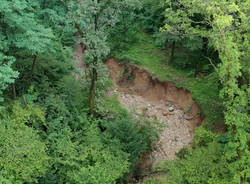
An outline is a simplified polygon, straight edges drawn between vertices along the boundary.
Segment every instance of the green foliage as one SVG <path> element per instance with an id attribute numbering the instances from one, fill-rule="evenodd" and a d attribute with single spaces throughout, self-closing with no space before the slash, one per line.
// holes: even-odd
<path id="1" fill-rule="evenodd" d="M 220 144 L 215 142 L 211 142 L 205 147 L 198 147 L 192 152 L 187 153 L 183 159 L 178 159 L 172 163 L 168 163 L 166 167 L 169 169 L 169 178 L 168 183 L 175 184 L 179 183 L 196 184 L 202 183 L 206 184 L 225 183 L 231 184 L 232 176 L 228 168 L 228 164 L 223 154 L 223 150 Z"/>
<path id="2" fill-rule="evenodd" d="M 42 141 L 35 130 L 26 125 L 31 122 L 38 123 L 36 116 L 32 117 L 32 113 L 27 109 L 20 109 L 18 105 L 15 105 L 13 110 L 14 114 L 9 118 L 1 120 L 0 125 L 0 135 L 1 133 L 0 142 L 0 168 L 1 182 L 4 182 L 4 180 L 15 183 L 32 182 L 36 182 L 38 177 L 43 176 L 49 166 L 49 158 L 46 152 L 47 150 L 45 143 Z M 40 118 L 44 120 L 44 118 L 41 114 Z"/>
<path id="3" fill-rule="evenodd" d="M 77 11 L 73 11 L 72 7 L 68 7 L 73 15 L 75 19 L 74 21 L 80 37 L 81 43 L 85 45 L 87 49 L 84 55 L 90 71 L 91 71 L 90 78 L 91 76 L 91 81 L 89 97 L 89 108 L 91 116 L 94 116 L 96 107 L 95 96 L 96 98 L 96 83 L 99 78 L 98 75 L 99 74 L 98 67 L 108 55 L 110 51 L 107 40 L 109 34 L 112 27 L 116 25 L 119 20 L 119 16 L 124 8 L 133 9 L 133 6 L 139 1 L 135 0 L 127 0 L 119 1 L 121 0 L 94 1 L 90 0 L 86 0 L 82 3 L 79 4 L 82 6 L 78 6 Z"/>
<path id="4" fill-rule="evenodd" d="M 122 182 L 127 173 L 134 171 L 134 166 L 140 159 L 141 153 L 153 150 L 153 145 L 158 139 L 158 122 L 150 122 L 143 119 L 135 119 L 124 109 L 120 105 L 116 97 L 105 96 L 112 83 L 108 78 L 107 68 L 102 63 L 113 48 L 112 55 L 120 60 L 127 61 L 147 69 L 161 80 L 169 80 L 175 82 L 178 87 L 183 87 L 191 92 L 194 99 L 199 103 L 208 123 L 196 130 L 194 145 L 179 152 L 175 161 L 163 163 L 159 171 L 169 170 L 169 173 L 148 181 L 148 183 L 222 184 L 231 183 L 249 183 L 249 110 L 248 106 L 249 82 L 248 76 L 249 44 L 249 1 L 200 1 L 190 0 L 186 1 L 118 0 L 97 1 L 87 0 L 80 1 L 73 0 L 67 1 L 61 0 L 45 1 L 1 0 L 0 12 L 0 102 L 6 101 L 0 107 L 0 183 L 39 183 L 47 184 L 66 183 L 101 184 Z M 86 46 L 85 59 L 91 72 L 85 79 L 80 78 L 76 80 L 73 75 L 75 68 L 71 62 L 73 46 L 78 38 L 80 43 Z M 168 46 L 175 41 L 177 49 L 173 66 L 167 66 L 168 54 L 159 50 L 164 49 L 169 52 Z M 89 86 L 95 91 L 94 98 L 96 102 L 95 116 L 89 116 Z M 225 120 L 227 131 L 224 135 L 217 135 L 209 129 Z M 153 36 L 137 30 L 141 27 Z M 16 99 L 10 101 L 11 92 Z M 133 81 L 133 75 L 126 76 Z M 28 84 L 32 79 L 32 85 Z"/>
<path id="5" fill-rule="evenodd" d="M 97 67 L 97 63 L 102 61 L 108 55 L 110 50 L 107 43 L 107 38 L 113 26 L 117 24 L 120 20 L 120 16 L 126 16 L 121 13 L 125 13 L 125 11 L 132 12 L 135 8 L 133 7 L 139 3 L 137 0 L 121 1 L 114 0 L 108 1 L 100 1 L 94 2 L 89 0 L 85 0 L 83 4 L 77 8 L 79 9 L 74 16 L 78 17 L 77 23 L 79 28 L 79 32 L 82 41 L 86 46 L 88 48 L 85 55 L 87 61 L 90 67 Z"/>
<path id="6" fill-rule="evenodd" d="M 133 170 L 133 163 L 138 161 L 142 152 L 150 149 L 152 143 L 156 136 L 148 124 L 134 123 L 127 111 L 120 107 L 119 102 L 106 96 L 107 88 L 111 87 L 112 83 L 108 77 L 108 70 L 102 63 L 109 52 L 107 39 L 115 25 L 129 14 L 134 12 L 135 8 L 140 6 L 139 1 L 85 1 L 81 3 L 77 1 L 63 1 L 59 0 L 47 1 L 22 1 L 18 0 L 12 1 L 5 0 L 1 2 L 0 13 L 0 93 L 7 97 L 11 96 L 11 91 L 8 85 L 13 83 L 19 72 L 19 78 L 15 80 L 14 91 L 17 97 L 14 102 L 9 98 L 4 105 L 5 109 L 0 112 L 1 119 L 0 124 L 0 183 L 42 183 L 46 184 L 69 183 L 104 184 L 122 182 L 125 175 Z M 77 37 L 88 48 L 84 55 L 90 69 L 98 70 L 98 80 L 95 86 L 96 90 L 95 99 L 97 103 L 96 116 L 91 118 L 87 114 L 89 109 L 88 104 L 90 82 L 88 78 L 84 79 L 80 78 L 77 81 L 73 74 L 76 70 L 71 62 L 73 57 L 72 52 Z M 131 30 L 135 29 L 130 27 L 134 19 L 130 17 L 127 25 L 119 24 Z M 127 129 L 131 130 L 134 134 L 127 136 Z M 118 131 L 113 132 L 111 127 Z M 119 122 L 125 122 L 124 126 Z M 99 19 L 95 23 L 95 18 Z"/>
<path id="7" fill-rule="evenodd" d="M 137 40 L 135 43 L 131 44 L 128 50 L 124 50 L 121 52 L 117 53 L 116 52 L 114 56 L 118 59 L 127 62 L 131 62 L 132 64 L 141 65 L 145 67 L 158 67 L 157 63 L 161 63 L 165 61 L 166 59 L 164 54 L 160 54 L 159 51 L 155 45 L 153 39 L 145 33 L 143 32 L 139 32 L 141 33 L 137 33 L 136 38 L 137 36 Z"/>
<path id="8" fill-rule="evenodd" d="M 51 159 L 52 169 L 47 171 L 47 175 L 40 179 L 40 183 L 56 183 L 60 182 L 79 183 L 113 183 L 118 179 L 122 178 L 124 174 L 128 172 L 128 166 L 130 165 L 128 161 L 128 155 L 124 152 L 119 140 L 111 140 L 109 136 L 104 136 L 96 126 L 104 120 L 90 122 L 86 114 L 79 111 L 86 109 L 87 102 L 83 101 L 81 105 L 78 100 L 84 98 L 78 83 L 72 78 L 68 77 L 58 82 L 61 84 L 60 89 L 61 94 L 48 96 L 41 104 L 46 110 L 46 117 L 47 121 L 46 126 L 46 132 L 47 136 L 43 136 L 46 140 L 48 146 Z M 70 90 L 68 85 L 72 86 L 74 83 L 74 93 Z M 55 88 L 53 94 L 58 90 Z"/>
<path id="9" fill-rule="evenodd" d="M 228 168 L 233 174 L 231 183 L 246 183 L 248 179 L 247 173 L 249 172 L 249 146 L 247 139 L 249 138 L 249 134 L 247 131 L 249 128 L 249 116 L 246 108 L 248 104 L 248 100 L 249 88 L 248 84 L 239 84 L 239 78 L 242 78 L 242 58 L 245 58 L 249 52 L 249 48 L 244 47 L 249 44 L 247 33 L 249 30 L 248 23 L 249 19 L 247 17 L 248 13 L 245 7 L 250 5 L 246 0 L 239 3 L 236 1 L 226 1 L 199 2 L 191 0 L 175 4 L 169 1 L 171 7 L 166 10 L 174 17 L 168 16 L 167 19 L 167 23 L 165 26 L 166 31 L 174 32 L 179 35 L 183 35 L 183 33 L 190 35 L 195 35 L 207 38 L 209 40 L 209 44 L 218 52 L 221 63 L 217 70 L 223 87 L 220 91 L 220 96 L 223 100 L 225 108 L 224 114 L 225 118 L 225 124 L 227 125 L 229 133 L 229 141 L 225 146 L 225 156 L 226 160 L 229 165 Z M 203 18 L 197 22 L 192 19 L 193 15 L 201 14 Z M 204 26 L 210 29 L 204 29 Z M 224 182 L 221 178 L 220 182 Z"/>
<path id="10" fill-rule="evenodd" d="M 219 62 L 218 54 L 212 46 L 210 45 L 207 37 L 205 37 L 203 33 L 211 31 L 211 26 L 206 24 L 206 20 L 204 15 L 200 12 L 192 12 L 187 8 L 181 5 L 190 3 L 190 0 L 185 3 L 178 3 L 178 1 L 170 0 L 166 0 L 165 20 L 165 25 L 160 28 L 160 33 L 156 37 L 160 46 L 170 47 L 168 43 L 175 43 L 176 51 L 172 50 L 174 57 L 172 55 L 169 64 L 173 65 L 183 70 L 187 68 L 190 72 L 190 74 L 196 75 L 200 73 L 210 73 Z M 213 64 L 210 64 L 212 60 Z"/>
<path id="11" fill-rule="evenodd" d="M 40 7 L 41 7 L 40 11 L 36 12 L 41 22 L 47 27 L 48 27 L 52 28 L 53 32 L 56 37 L 57 40 L 61 42 L 64 46 L 72 46 L 74 45 L 76 41 L 76 37 L 75 36 L 77 32 L 77 30 L 74 24 L 74 18 L 73 18 L 69 9 L 68 6 L 74 8 L 74 10 L 76 9 L 77 5 L 75 1 L 74 0 L 70 1 L 62 1 L 58 0 L 48 1 L 40 0 Z"/>
<path id="12" fill-rule="evenodd" d="M 158 32 L 160 27 L 163 26 L 164 22 L 165 0 L 142 0 L 142 7 L 143 7 L 139 13 L 138 14 L 141 24 L 142 24 L 141 27 L 148 32 Z"/>
<path id="13" fill-rule="evenodd" d="M 11 74 L 10 81 L 7 83 L 14 83 L 13 79 L 17 77 L 17 73 L 13 72 L 11 73 L 10 69 L 8 69 L 14 61 L 21 59 L 23 62 L 27 62 L 27 58 L 36 57 L 38 55 L 48 51 L 53 53 L 53 44 L 52 40 L 55 38 L 53 33 L 51 29 L 46 27 L 40 22 L 38 18 L 37 13 L 40 9 L 38 1 L 31 3 L 27 1 L 13 0 L 15 1 L 1 0 L 0 17 L 0 46 L 0 54 L 1 52 L 0 61 L 0 65 L 3 65 L 3 61 L 6 68 L 6 74 Z M 8 59 L 11 61 L 7 64 Z M 6 75 L 5 79 L 9 78 Z M 32 78 L 30 75 L 30 80 Z M 23 73 L 20 74 L 23 75 Z"/>
<path id="14" fill-rule="evenodd" d="M 147 184 L 165 184 L 166 182 L 167 175 L 159 175 L 161 176 L 155 176 L 154 178 L 150 178 L 144 183 Z"/>
<path id="15" fill-rule="evenodd" d="M 7 88 L 9 84 L 13 83 L 15 78 L 17 78 L 18 74 L 18 72 L 13 71 L 11 67 L 12 64 L 14 59 L 13 57 L 9 57 L 4 55 L 0 52 L 0 84 L 0 94 L 1 96 L 3 92 L 6 88 Z M 0 95 L 0 102 L 4 101 L 3 100 L 3 99 Z M 2 106 L 0 104 L 0 110 Z"/>
<path id="16" fill-rule="evenodd" d="M 106 144 L 102 139 L 104 138 L 98 128 L 92 125 L 85 121 L 84 123 L 87 123 L 89 127 L 87 128 L 82 127 L 85 131 L 84 130 L 85 135 L 81 137 L 82 129 L 74 133 L 69 127 L 65 126 L 55 130 L 49 134 L 47 139 L 50 152 L 50 156 L 54 159 L 51 159 L 53 169 L 50 172 L 47 176 L 40 180 L 41 183 L 46 183 L 51 180 L 55 183 L 61 182 L 78 183 L 113 183 L 127 172 L 128 167 L 127 154 L 121 151 L 120 147 L 113 146 L 112 144 Z"/>
<path id="17" fill-rule="evenodd" d="M 98 114 L 99 112 L 102 116 L 111 118 L 112 119 L 120 119 L 128 116 L 128 111 L 120 106 L 120 103 L 117 98 L 117 95 L 114 95 L 110 97 L 106 96 L 104 96 L 100 102 L 100 105 L 98 105 Z"/>
<path id="18" fill-rule="evenodd" d="M 195 137 L 195 138 L 194 142 L 195 146 L 201 147 L 202 146 L 206 146 L 210 143 L 214 141 L 218 136 L 212 132 L 208 130 L 207 130 L 203 127 L 198 127 L 200 128 L 196 128 Z"/>
<path id="19" fill-rule="evenodd" d="M 68 47 L 63 47 L 61 43 L 57 43 L 56 53 L 46 53 L 42 54 L 37 57 L 36 66 L 34 70 L 32 84 L 36 85 L 43 94 L 46 90 L 48 94 L 51 89 L 50 87 L 56 85 L 55 82 L 61 80 L 65 75 L 69 75 L 74 70 L 73 67 L 73 63 L 69 62 L 72 60 L 72 49 Z M 29 57 L 25 58 L 21 58 L 17 59 L 14 65 L 15 70 L 18 70 L 20 74 L 19 73 L 19 78 L 15 80 L 16 85 L 16 89 L 17 93 L 25 93 L 28 91 L 27 87 L 27 82 L 30 78 L 30 67 L 32 66 L 33 58 Z"/>
<path id="20" fill-rule="evenodd" d="M 73 172 L 69 172 L 69 177 L 72 178 L 75 183 L 91 184 L 108 183 L 115 183 L 115 181 L 123 176 L 123 174 L 127 172 L 129 164 L 127 160 L 127 154 L 122 151 L 120 146 L 113 143 L 108 144 L 102 143 L 102 137 L 99 131 L 96 127 L 91 126 L 86 132 L 86 137 L 84 141 L 85 142 L 82 146 L 81 157 L 84 164 L 80 165 L 79 171 L 77 168 Z M 116 142 L 114 139 L 112 142 Z"/>
<path id="21" fill-rule="evenodd" d="M 172 80 L 179 86 L 190 90 L 195 100 L 200 104 L 207 121 L 211 128 L 211 123 L 221 124 L 223 118 L 222 113 L 224 110 L 225 121 L 228 126 L 229 133 L 225 138 L 221 139 L 223 146 L 216 142 L 210 143 L 214 137 L 211 132 L 202 130 L 198 131 L 196 137 L 197 147 L 194 151 L 197 157 L 202 157 L 206 151 L 211 152 L 211 157 L 206 162 L 213 165 L 216 159 L 221 159 L 223 164 L 229 164 L 226 170 L 219 175 L 214 174 L 216 168 L 212 168 L 210 183 L 227 183 L 232 179 L 234 183 L 243 183 L 247 182 L 249 167 L 249 153 L 247 141 L 249 137 L 247 132 L 249 119 L 247 112 L 247 97 L 249 92 L 244 59 L 248 54 L 250 50 L 244 46 L 248 44 L 246 16 L 247 14 L 244 7 L 248 5 L 246 1 L 243 2 L 244 5 L 226 1 L 222 1 L 219 3 L 213 2 L 210 4 L 193 1 L 180 2 L 175 4 L 176 1 L 168 1 L 168 5 L 166 13 L 166 25 L 164 28 L 165 32 L 159 34 L 161 44 L 163 47 L 170 38 L 169 34 L 181 39 L 181 44 L 191 50 L 203 49 L 201 53 L 195 51 L 190 60 L 185 58 L 186 54 L 181 58 L 179 52 L 174 66 L 183 70 L 189 67 L 192 69 L 186 74 L 181 71 L 168 67 L 163 64 L 164 59 L 155 60 L 154 57 L 146 52 L 149 45 L 154 45 L 153 43 L 144 39 L 130 45 L 129 49 L 114 55 L 119 59 L 127 61 L 129 60 L 134 64 L 142 66 L 150 70 L 152 74 L 157 76 L 162 80 Z M 192 181 L 197 176 L 190 176 L 189 183 L 202 182 L 198 178 Z M 201 71 L 208 76 L 192 77 Z M 218 55 L 221 63 L 217 69 L 214 63 L 214 59 L 218 63 Z M 188 165 L 187 158 L 183 158 L 180 162 Z M 190 156 L 190 164 L 195 161 L 195 157 Z M 210 59 L 202 61 L 203 55 L 208 56 Z M 227 157 L 218 158 L 224 151 Z M 154 53 L 153 49 L 149 49 L 152 54 L 159 56 L 159 53 Z M 215 68 L 216 73 L 210 73 L 212 66 Z M 219 146 L 223 147 L 222 151 L 215 152 Z M 201 169 L 206 168 L 206 163 L 200 165 Z M 232 173 L 233 177 L 228 177 L 228 173 Z M 197 167 L 199 164 L 202 161 L 197 161 Z M 185 181 L 179 181 L 175 183 L 182 183 Z M 220 89 L 221 98 L 219 98 L 219 93 Z M 221 104 L 222 98 L 225 103 Z M 211 48 L 211 53 L 207 48 Z M 234 16 L 230 15 L 234 12 Z"/>
<path id="22" fill-rule="evenodd" d="M 51 39 L 53 38 L 53 34 L 51 30 L 46 28 L 41 24 L 40 25 L 36 15 L 35 9 L 39 7 L 37 2 L 33 3 L 29 3 L 26 1 L 15 0 L 12 2 L 5 0 L 1 1 L 1 7 L 0 11 L 1 19 L 0 23 L 1 27 L 0 32 L 1 37 L 6 48 L 1 48 L 4 52 L 8 52 L 11 47 L 11 54 L 14 54 L 13 51 L 19 51 L 26 54 L 32 55 L 36 55 L 45 51 L 50 44 Z"/>
<path id="23" fill-rule="evenodd" d="M 110 30 L 110 33 L 108 37 L 109 44 L 112 52 L 116 51 L 117 52 L 121 51 L 125 49 L 128 49 L 129 43 L 133 43 L 136 39 L 136 33 L 140 26 L 139 16 L 137 12 L 141 10 L 141 2 L 139 1 L 129 1 L 134 4 L 132 5 L 134 6 L 122 6 L 121 12 L 119 13 L 118 18 L 119 21 L 114 28 Z"/>
<path id="24" fill-rule="evenodd" d="M 105 129 L 105 133 L 107 137 L 107 142 L 114 139 L 118 139 L 122 150 L 127 153 L 129 153 L 129 161 L 133 163 L 137 163 L 140 159 L 141 153 L 153 150 L 153 145 L 157 142 L 160 129 L 158 122 L 150 121 L 143 118 L 137 119 L 132 118 L 130 114 L 124 109 L 120 105 L 116 95 L 109 97 L 105 97 L 103 104 L 103 108 L 107 110 L 103 111 L 100 111 L 105 118 L 114 120 L 112 122 L 108 121 L 101 122 L 101 124 Z"/>
<path id="25" fill-rule="evenodd" d="M 142 152 L 146 152 L 148 147 L 146 140 L 144 138 L 145 135 L 142 134 L 137 126 L 139 126 L 136 123 L 129 119 L 120 119 L 122 120 L 118 120 L 111 124 L 107 124 L 107 133 L 108 133 L 114 138 L 119 139 L 122 144 L 122 147 L 124 151 L 130 154 L 129 160 L 130 159 L 132 163 L 138 162 L 141 154 Z"/>

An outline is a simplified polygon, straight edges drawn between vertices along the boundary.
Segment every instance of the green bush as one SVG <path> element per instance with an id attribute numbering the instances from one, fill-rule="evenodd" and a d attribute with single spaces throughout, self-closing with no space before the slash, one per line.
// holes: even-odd
<path id="1" fill-rule="evenodd" d="M 37 133 L 34 129 L 26 125 L 30 121 L 34 121 L 27 110 L 22 111 L 25 114 L 18 114 L 18 117 L 14 116 L 13 118 L 2 120 L 0 122 L 0 182 L 5 183 L 4 179 L 14 183 L 37 182 L 38 178 L 45 175 L 46 171 L 49 167 L 49 157 L 47 154 L 47 148 L 45 143 L 41 139 Z"/>
<path id="2" fill-rule="evenodd" d="M 133 163 L 135 163 L 139 161 L 141 153 L 146 152 L 148 147 L 147 143 L 144 139 L 144 136 L 140 131 L 138 127 L 137 128 L 138 124 L 137 122 L 130 119 L 121 119 L 111 123 L 107 123 L 106 128 L 107 128 L 107 132 L 111 137 L 109 138 L 114 139 L 118 139 L 122 145 L 122 150 L 130 154 L 129 160 Z"/>
<path id="3" fill-rule="evenodd" d="M 169 173 L 168 184 L 177 184 L 181 183 L 190 184 L 213 184 L 220 183 L 229 184 L 232 179 L 232 176 L 228 168 L 228 164 L 223 154 L 224 152 L 221 145 L 215 142 L 211 142 L 205 147 L 198 147 L 194 150 L 185 155 L 184 159 L 178 159 L 172 163 L 168 163 L 166 167 L 169 169 Z"/>

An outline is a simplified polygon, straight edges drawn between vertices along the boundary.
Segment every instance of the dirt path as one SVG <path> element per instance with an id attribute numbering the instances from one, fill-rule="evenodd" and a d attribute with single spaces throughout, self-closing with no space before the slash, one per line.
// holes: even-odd
<path id="1" fill-rule="evenodd" d="M 134 114 L 141 114 L 146 116 L 150 119 L 155 119 L 155 118 L 165 125 L 163 131 L 160 136 L 159 142 L 157 144 L 157 148 L 150 156 L 146 164 L 154 167 L 158 163 L 162 160 L 172 160 L 175 158 L 175 154 L 192 142 L 193 138 L 194 128 L 202 123 L 203 118 L 202 118 L 199 107 L 192 98 L 189 92 L 175 87 L 171 82 L 161 82 L 157 79 L 153 79 L 147 71 L 131 66 L 119 65 L 115 60 L 111 59 L 106 62 L 106 64 L 110 70 L 110 76 L 117 85 L 116 93 L 118 93 L 120 103 Z"/>

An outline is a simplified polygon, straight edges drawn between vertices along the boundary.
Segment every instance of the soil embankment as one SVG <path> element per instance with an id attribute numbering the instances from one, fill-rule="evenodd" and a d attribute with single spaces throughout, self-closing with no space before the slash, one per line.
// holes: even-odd
<path id="1" fill-rule="evenodd" d="M 119 96 L 119 101 L 129 110 L 136 114 L 143 114 L 150 118 L 155 118 L 166 125 L 161 135 L 155 151 L 150 155 L 149 161 L 145 162 L 147 168 L 149 164 L 153 166 L 160 161 L 166 159 L 171 160 L 175 158 L 175 154 L 193 141 L 193 135 L 195 127 L 201 125 L 203 119 L 199 106 L 192 98 L 190 92 L 181 88 L 177 88 L 173 83 L 168 81 L 162 82 L 157 79 L 152 77 L 149 72 L 143 69 L 133 66 L 121 64 L 117 62 L 113 59 L 109 59 L 106 64 L 110 71 L 110 76 L 117 85 L 117 89 L 115 91 Z"/>

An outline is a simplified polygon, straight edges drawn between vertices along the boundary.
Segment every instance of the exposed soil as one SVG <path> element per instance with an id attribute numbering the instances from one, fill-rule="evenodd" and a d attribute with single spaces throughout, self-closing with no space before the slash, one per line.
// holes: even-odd
<path id="1" fill-rule="evenodd" d="M 153 78 L 148 71 L 133 66 L 121 64 L 117 62 L 113 59 L 109 59 L 106 64 L 110 71 L 110 78 L 117 84 L 117 88 L 111 93 L 118 93 L 120 103 L 135 115 L 143 114 L 150 119 L 157 119 L 165 125 L 160 136 L 159 141 L 156 145 L 157 149 L 149 155 L 144 154 L 141 162 L 138 166 L 145 172 L 150 171 L 152 167 L 153 167 L 162 160 L 172 160 L 175 158 L 175 154 L 193 141 L 193 135 L 195 127 L 201 125 L 204 120 L 204 118 L 201 113 L 199 106 L 192 98 L 190 92 L 181 88 L 177 88 L 172 82 L 160 82 L 157 78 Z M 86 67 L 83 60 L 84 50 L 80 44 L 76 46 L 73 60 L 75 60 L 77 64 L 77 68 L 80 70 L 80 74 L 75 74 L 75 77 L 78 78 L 85 75 Z"/>
<path id="2" fill-rule="evenodd" d="M 143 161 L 142 167 L 146 167 L 155 166 L 159 161 L 169 159 L 167 160 L 172 160 L 175 158 L 175 154 L 193 141 L 193 135 L 195 127 L 201 125 L 203 120 L 199 106 L 192 98 L 190 92 L 181 88 L 177 88 L 172 82 L 162 82 L 157 79 L 152 77 L 148 71 L 132 66 L 121 64 L 117 62 L 113 59 L 109 59 L 106 64 L 110 71 L 110 76 L 117 85 L 117 89 L 113 92 L 118 93 L 120 102 L 123 105 L 134 114 L 141 114 L 145 115 L 150 119 L 157 119 L 161 122 L 166 125 L 161 134 L 156 150 Z"/>

